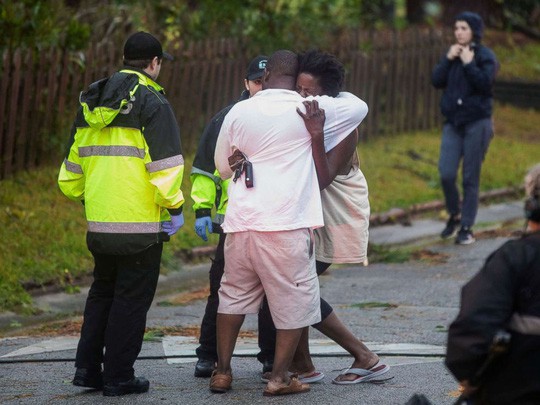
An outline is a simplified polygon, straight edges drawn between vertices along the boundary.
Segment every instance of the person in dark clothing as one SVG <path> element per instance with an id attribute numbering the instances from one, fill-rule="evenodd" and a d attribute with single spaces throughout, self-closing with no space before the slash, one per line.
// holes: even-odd
<path id="1" fill-rule="evenodd" d="M 480 16 L 471 12 L 463 12 L 456 17 L 454 33 L 457 42 L 452 45 L 433 70 L 431 79 L 434 87 L 444 90 L 440 104 L 441 111 L 445 118 L 439 160 L 439 172 L 449 218 L 446 226 L 440 235 L 444 240 L 455 235 L 456 230 L 460 227 L 455 242 L 459 244 L 470 244 L 475 241 L 472 231 L 477 212 L 481 166 L 493 135 L 492 114 L 493 95 L 492 88 L 498 66 L 494 53 L 480 43 L 483 33 L 483 22 Z M 460 209 L 460 196 L 456 183 L 459 164 L 462 159 L 463 201 Z"/>
<path id="2" fill-rule="evenodd" d="M 471 399 L 476 404 L 517 404 L 524 405 L 540 403 L 540 198 L 540 163 L 525 176 L 527 230 L 523 237 L 506 243 L 488 257 L 483 267 L 462 289 L 460 312 L 449 328 L 446 365 L 463 387 L 463 396 Z M 473 386 L 470 382 L 487 358 L 490 345 L 495 335 L 500 330 L 507 330 L 512 334 L 508 351 L 492 363 L 486 370 L 482 379 Z"/>
<path id="3" fill-rule="evenodd" d="M 124 68 L 110 77 L 94 83 L 79 96 L 80 106 L 72 131 L 67 155 L 61 167 L 58 179 L 59 188 L 69 198 L 83 203 L 88 224 L 87 245 L 94 258 L 94 280 L 89 291 L 84 312 L 84 319 L 76 355 L 74 385 L 104 390 L 104 396 L 116 396 L 149 391 L 149 381 L 143 377 L 135 377 L 133 366 L 141 349 L 146 323 L 146 317 L 156 290 L 164 241 L 177 232 L 184 223 L 182 211 L 184 199 L 181 189 L 184 168 L 179 129 L 174 113 L 160 85 L 155 81 L 159 75 L 163 58 L 173 59 L 163 51 L 160 42 L 149 33 L 139 31 L 128 38 L 124 47 Z"/>
<path id="4" fill-rule="evenodd" d="M 224 246 L 226 235 L 221 229 L 227 205 L 227 187 L 230 180 L 222 180 L 216 170 L 214 160 L 214 155 L 217 138 L 225 117 L 235 103 L 233 103 L 218 112 L 207 125 L 200 139 L 190 176 L 192 184 L 191 196 L 194 201 L 193 207 L 196 216 L 195 229 L 198 236 L 207 241 L 207 232 L 220 234 L 215 256 L 209 272 L 210 290 L 204 316 L 202 321 L 199 341 L 200 345 L 196 350 L 198 360 L 195 367 L 194 376 L 199 377 L 210 377 L 217 361 L 216 340 L 216 319 L 219 302 L 218 293 L 224 270 Z M 271 371 L 273 362 L 276 330 L 272 322 L 266 299 L 259 314 L 259 343 L 260 351 L 257 358 L 263 365 L 263 372 Z M 244 80 L 245 88 L 238 102 L 249 98 L 262 89 L 262 78 L 267 59 L 263 54 L 256 57 L 249 63 L 246 76 Z M 216 213 L 212 221 L 211 212 L 215 206 Z"/>

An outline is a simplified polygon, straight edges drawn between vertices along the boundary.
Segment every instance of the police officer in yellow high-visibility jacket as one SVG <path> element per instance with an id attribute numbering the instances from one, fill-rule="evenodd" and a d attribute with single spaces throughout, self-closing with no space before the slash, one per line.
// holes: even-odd
<path id="1" fill-rule="evenodd" d="M 86 304 L 82 329 L 76 357 L 74 385 L 102 389 L 105 396 L 114 396 L 148 391 L 149 380 L 134 375 L 133 365 L 141 349 L 146 322 L 146 315 L 153 299 L 158 279 L 163 243 L 184 224 L 182 209 L 184 198 L 180 189 L 184 168 L 178 124 L 161 86 L 155 82 L 159 74 L 162 58 L 173 59 L 163 51 L 160 42 L 149 33 L 139 32 L 129 37 L 124 48 L 124 69 L 91 85 L 80 97 L 80 108 L 73 126 L 68 154 L 61 167 L 58 180 L 60 188 L 65 195 L 84 204 L 88 224 L 87 243 L 95 261 L 94 278 Z"/>

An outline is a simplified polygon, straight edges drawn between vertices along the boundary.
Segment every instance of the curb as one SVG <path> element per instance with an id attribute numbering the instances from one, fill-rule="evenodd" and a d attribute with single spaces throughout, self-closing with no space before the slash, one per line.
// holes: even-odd
<path id="1" fill-rule="evenodd" d="M 445 209 L 445 203 L 441 200 L 437 200 L 425 203 L 415 204 L 407 208 L 394 208 L 382 213 L 377 213 L 370 216 L 370 228 L 389 224 L 393 224 L 401 222 L 410 223 L 412 216 Z M 494 200 L 511 197 L 518 200 L 523 194 L 524 186 L 512 187 L 481 192 L 479 196 L 479 201 L 484 204 Z"/>
<path id="2" fill-rule="evenodd" d="M 74 294 L 62 292 L 47 294 L 42 294 L 32 297 L 34 306 L 38 309 L 39 313 L 34 315 L 24 315 L 8 311 L 0 314 L 0 333 L 7 336 L 19 333 L 24 333 L 24 329 L 41 324 L 82 315 L 90 286 L 81 286 L 80 291 Z M 195 265 L 182 265 L 179 269 L 168 274 L 160 274 L 157 288 L 153 303 L 157 302 L 157 298 L 205 287 L 208 283 L 209 262 Z"/>

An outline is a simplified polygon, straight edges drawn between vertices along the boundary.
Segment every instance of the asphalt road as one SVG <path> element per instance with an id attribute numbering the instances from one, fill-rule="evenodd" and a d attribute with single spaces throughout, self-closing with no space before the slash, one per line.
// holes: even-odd
<path id="1" fill-rule="evenodd" d="M 372 243 L 388 243 L 379 240 L 395 235 L 391 245 L 416 243 L 416 248 L 422 250 L 421 259 L 398 264 L 377 263 L 366 266 L 334 266 L 320 279 L 322 296 L 330 302 L 339 316 L 391 369 L 387 375 L 390 379 L 381 384 L 364 383 L 348 386 L 335 385 L 330 382 L 340 371 L 350 365 L 351 360 L 345 352 L 316 331 L 311 332 L 311 348 L 317 369 L 327 375 L 321 383 L 312 384 L 310 393 L 278 398 L 262 397 L 264 385 L 260 381 L 261 368 L 255 357 L 256 349 L 255 340 L 251 337 L 240 339 L 233 363 L 234 375 L 233 390 L 225 394 L 212 394 L 208 388 L 208 379 L 193 378 L 195 338 L 191 336 L 182 337 L 172 333 L 144 343 L 135 371 L 152 381 L 149 393 L 115 398 L 105 398 L 99 392 L 77 388 L 71 385 L 74 369 L 73 361 L 77 336 L 31 336 L 21 328 L 19 336 L 0 339 L 0 403 L 84 403 L 200 404 L 212 402 L 223 404 L 267 403 L 292 404 L 405 404 L 414 393 L 422 393 L 434 404 L 453 404 L 457 395 L 457 384 L 443 365 L 447 327 L 458 312 L 460 288 L 481 266 L 486 257 L 510 237 L 509 232 L 480 232 L 477 243 L 467 246 L 457 246 L 451 241 L 440 242 L 436 236 L 445 224 L 436 220 L 417 220 L 410 226 L 371 230 Z M 168 331 L 199 326 L 206 301 L 200 297 L 178 305 L 185 293 L 178 293 L 180 287 L 192 290 L 205 286 L 208 263 L 185 269 L 162 280 L 159 291 L 148 317 L 148 326 Z M 504 222 L 517 230 L 520 224 L 515 220 L 521 217 L 521 205 L 516 203 L 482 208 L 478 230 L 496 229 Z M 52 296 L 40 298 L 40 305 L 54 313 L 76 312 L 85 295 L 84 290 L 78 297 Z M 248 316 L 242 330 L 249 336 L 256 332 L 256 317 Z M 4 323 L 22 319 L 12 314 L 3 314 L 0 318 Z M 483 216 L 488 212 L 495 215 L 496 221 Z"/>

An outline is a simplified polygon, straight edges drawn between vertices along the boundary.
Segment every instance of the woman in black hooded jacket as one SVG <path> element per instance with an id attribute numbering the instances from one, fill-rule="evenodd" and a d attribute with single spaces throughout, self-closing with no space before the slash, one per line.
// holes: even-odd
<path id="1" fill-rule="evenodd" d="M 494 53 L 480 43 L 483 33 L 483 21 L 479 15 L 471 12 L 464 12 L 456 16 L 454 30 L 456 41 L 441 59 L 432 72 L 432 83 L 434 87 L 444 89 L 440 104 L 441 111 L 445 118 L 439 160 L 439 171 L 447 210 L 450 216 L 446 227 L 440 235 L 444 239 L 454 236 L 456 230 L 460 227 L 456 240 L 457 244 L 469 244 L 475 241 L 471 229 L 474 224 L 477 212 L 480 174 L 482 163 L 493 135 L 492 114 L 492 106 L 493 102 L 492 87 L 498 66 Z M 460 208 L 460 196 L 456 183 L 459 164 L 463 158 L 463 202 Z"/>

